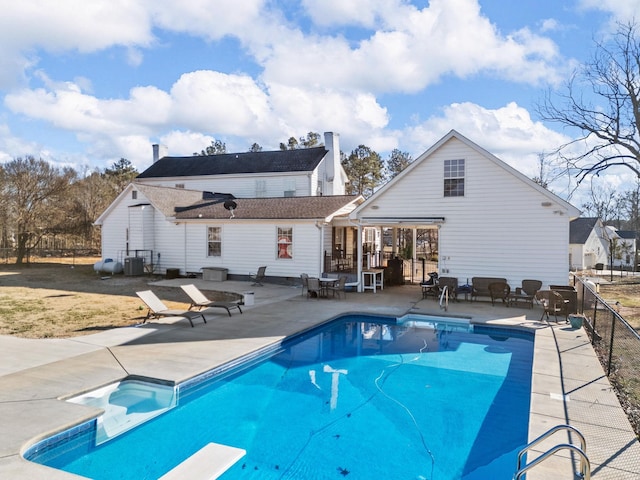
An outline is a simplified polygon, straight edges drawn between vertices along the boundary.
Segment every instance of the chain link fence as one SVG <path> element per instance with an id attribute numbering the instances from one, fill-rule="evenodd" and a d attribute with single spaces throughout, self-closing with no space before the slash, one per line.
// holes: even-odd
<path id="1" fill-rule="evenodd" d="M 574 275 L 574 285 L 576 289 L 578 300 L 578 312 L 583 315 L 585 329 L 610 381 L 616 390 L 621 403 L 627 414 L 636 434 L 640 436 L 640 366 L 640 335 L 618 312 L 615 306 L 609 305 L 597 292 L 597 285 Z"/>

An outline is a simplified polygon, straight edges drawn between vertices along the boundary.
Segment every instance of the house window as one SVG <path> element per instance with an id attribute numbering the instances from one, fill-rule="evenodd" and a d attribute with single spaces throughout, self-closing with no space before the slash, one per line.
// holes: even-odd
<path id="1" fill-rule="evenodd" d="M 444 197 L 457 197 L 464 196 L 464 186 L 465 164 L 465 159 L 458 159 L 456 160 L 445 160 L 444 167 Z"/>
<path id="2" fill-rule="evenodd" d="M 221 227 L 208 227 L 208 234 L 207 245 L 208 251 L 207 255 L 210 257 L 221 257 Z"/>
<path id="3" fill-rule="evenodd" d="M 291 259 L 292 257 L 293 231 L 292 227 L 277 227 L 277 259 Z"/>
<path id="4" fill-rule="evenodd" d="M 139 193 L 135 190 L 132 191 L 132 197 L 130 197 L 134 200 L 138 199 L 137 198 L 137 193 Z"/>

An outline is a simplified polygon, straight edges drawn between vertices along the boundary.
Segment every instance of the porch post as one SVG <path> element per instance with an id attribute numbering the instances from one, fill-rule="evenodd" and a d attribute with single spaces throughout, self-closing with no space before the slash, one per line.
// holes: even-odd
<path id="1" fill-rule="evenodd" d="M 363 254 L 362 231 L 363 226 L 359 224 L 357 227 L 357 273 L 357 286 L 358 284 L 357 291 L 361 293 L 364 291 L 362 281 L 362 274 Z"/>

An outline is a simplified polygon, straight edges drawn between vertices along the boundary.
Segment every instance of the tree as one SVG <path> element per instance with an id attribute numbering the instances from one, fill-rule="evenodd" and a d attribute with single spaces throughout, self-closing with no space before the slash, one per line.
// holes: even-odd
<path id="1" fill-rule="evenodd" d="M 130 161 L 124 158 L 120 158 L 120 160 L 112 164 L 111 168 L 106 168 L 104 171 L 103 177 L 112 188 L 115 194 L 111 199 L 112 200 L 130 183 L 137 177 L 138 173 L 135 167 L 131 163 Z"/>
<path id="2" fill-rule="evenodd" d="M 219 140 L 213 140 L 210 146 L 208 146 L 203 150 L 199 153 L 195 152 L 192 156 L 208 156 L 213 155 L 226 154 L 227 152 L 225 143 Z"/>
<path id="3" fill-rule="evenodd" d="M 581 206 L 585 214 L 591 216 L 600 218 L 605 224 L 611 224 L 618 216 L 618 201 L 615 188 L 611 186 L 595 186 L 592 181 L 591 188 L 590 199 Z"/>
<path id="4" fill-rule="evenodd" d="M 56 225 L 66 214 L 64 200 L 72 182 L 76 177 L 76 172 L 70 168 L 61 169 L 54 167 L 44 160 L 37 160 L 33 157 L 28 157 L 24 159 L 18 158 L 4 165 L 4 171 L 3 194 L 6 207 L 11 216 L 10 220 L 16 235 L 16 264 L 22 264 L 24 259 L 28 257 L 32 249 L 38 245 L 42 236 L 54 230 Z"/>
<path id="5" fill-rule="evenodd" d="M 393 149 L 390 155 L 386 162 L 386 173 L 387 179 L 392 179 L 407 167 L 413 162 L 413 158 L 409 153 L 400 151 L 399 149 Z"/>
<path id="6" fill-rule="evenodd" d="M 261 146 L 257 143 L 253 143 L 250 148 L 249 151 L 252 152 L 259 152 L 263 151 L 263 147 Z"/>
<path id="7" fill-rule="evenodd" d="M 620 166 L 628 168 L 640 178 L 640 138 L 638 130 L 640 123 L 640 40 L 637 23 L 619 24 L 615 35 L 607 42 L 596 42 L 594 57 L 570 78 L 563 92 L 558 93 L 555 100 L 550 92 L 537 107 L 541 119 L 562 124 L 580 132 L 577 138 L 557 149 L 556 153 L 566 161 L 568 167 L 577 173 L 578 183 L 582 182 L 588 175 L 597 175 L 611 167 Z M 576 146 L 581 150 L 574 154 Z"/>
<path id="8" fill-rule="evenodd" d="M 280 145 L 280 150 L 292 150 L 302 148 L 309 148 L 321 145 L 320 140 L 321 137 L 319 133 L 315 132 L 308 132 L 306 137 L 301 137 L 297 140 L 294 136 L 289 138 L 286 144 L 281 142 Z"/>
<path id="9" fill-rule="evenodd" d="M 350 181 L 347 187 L 347 194 L 357 194 L 365 196 L 371 195 L 376 187 L 379 185 L 383 177 L 383 162 L 378 153 L 363 145 L 361 145 L 352 151 L 348 158 L 342 162 L 343 167 Z"/>

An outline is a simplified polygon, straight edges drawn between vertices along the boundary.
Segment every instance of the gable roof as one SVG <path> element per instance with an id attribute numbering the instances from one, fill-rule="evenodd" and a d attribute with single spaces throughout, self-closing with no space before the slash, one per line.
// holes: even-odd
<path id="1" fill-rule="evenodd" d="M 470 148 L 474 150 L 491 162 L 507 171 L 555 203 L 561 205 L 566 211 L 569 217 L 577 217 L 581 211 L 569 203 L 552 192 L 544 188 L 508 164 L 453 129 L 431 147 L 417 158 L 406 168 L 379 189 L 362 204 L 357 209 L 351 217 L 357 216 L 357 213 L 365 208 L 371 203 L 375 202 L 377 198 L 407 175 L 421 163 L 427 159 L 450 140 L 454 138 L 460 141 Z"/>
<path id="2" fill-rule="evenodd" d="M 599 217 L 583 217 L 574 219 L 570 223 L 569 244 L 585 244 L 589 236 L 599 221 Z"/>
<path id="3" fill-rule="evenodd" d="M 158 160 L 137 176 L 137 179 L 167 177 L 176 177 L 239 174 L 300 172 L 313 171 L 319 164 L 328 152 L 323 146 L 303 149 L 260 152 L 252 152 L 199 156 L 177 157 L 164 157 Z"/>
<path id="4" fill-rule="evenodd" d="M 633 231 L 626 231 L 618 230 L 617 233 L 620 237 L 620 238 L 627 239 L 636 239 L 637 237 L 637 232 Z"/>
<path id="5" fill-rule="evenodd" d="M 319 219 L 330 221 L 333 217 L 350 213 L 357 205 L 363 201 L 363 197 L 354 195 L 342 195 L 338 196 L 279 197 L 263 198 L 238 198 L 233 200 L 236 206 L 232 212 L 225 207 L 225 202 L 220 200 L 204 200 L 189 206 L 179 207 L 175 214 L 175 220 L 208 219 L 220 220 L 233 218 L 237 220 L 293 219 Z"/>

